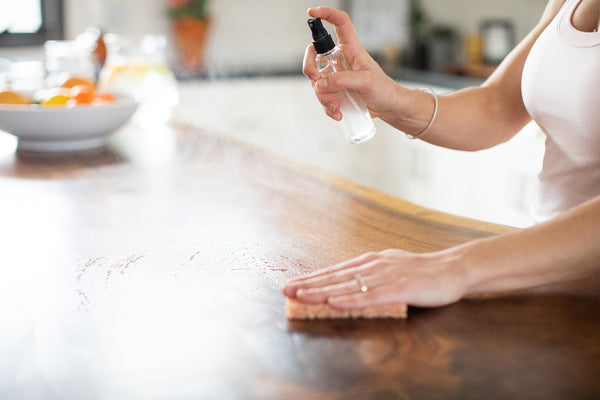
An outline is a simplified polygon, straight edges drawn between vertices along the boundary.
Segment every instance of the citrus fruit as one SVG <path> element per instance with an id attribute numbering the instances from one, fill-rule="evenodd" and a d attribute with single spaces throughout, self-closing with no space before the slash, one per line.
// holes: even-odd
<path id="1" fill-rule="evenodd" d="M 115 101 L 115 97 L 111 94 L 106 92 L 101 92 L 97 93 L 93 101 L 93 104 L 104 104 L 111 103 Z"/>
<path id="2" fill-rule="evenodd" d="M 54 88 L 41 92 L 39 96 L 39 104 L 45 106 L 65 106 L 68 101 L 72 99 L 71 94 L 69 89 L 62 87 Z"/>
<path id="3" fill-rule="evenodd" d="M 76 105 L 83 104 L 90 104 L 94 101 L 95 97 L 95 91 L 92 87 L 85 85 L 74 85 L 69 91 L 70 96 L 74 101 Z"/>
<path id="4" fill-rule="evenodd" d="M 83 86 L 87 86 L 95 90 L 96 85 L 95 84 L 92 80 L 86 77 L 82 76 L 72 76 L 68 78 L 61 84 L 61 87 L 68 88 L 72 88 L 79 85 Z"/>
<path id="5" fill-rule="evenodd" d="M 7 91 L 1 91 L 0 94 L 0 104 L 30 104 L 30 102 L 25 98 L 23 96 L 16 92 L 9 90 L 5 90 Z"/>

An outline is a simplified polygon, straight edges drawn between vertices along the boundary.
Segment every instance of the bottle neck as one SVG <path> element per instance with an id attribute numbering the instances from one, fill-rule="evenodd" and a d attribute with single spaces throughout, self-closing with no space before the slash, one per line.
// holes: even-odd
<path id="1" fill-rule="evenodd" d="M 320 40 L 314 41 L 313 40 L 313 45 L 317 54 L 326 54 L 332 51 L 336 48 L 336 46 L 332 39 L 330 35 L 327 35 L 326 37 Z"/>
<path id="2" fill-rule="evenodd" d="M 325 57 L 330 56 L 337 52 L 340 49 L 336 46 L 334 46 L 334 47 L 327 51 L 323 53 L 320 53 L 320 55 L 325 56 Z"/>
<path id="3" fill-rule="evenodd" d="M 317 57 L 331 58 L 341 53 L 341 49 L 339 47 L 335 46 L 334 47 L 327 51 L 323 53 L 317 53 Z"/>

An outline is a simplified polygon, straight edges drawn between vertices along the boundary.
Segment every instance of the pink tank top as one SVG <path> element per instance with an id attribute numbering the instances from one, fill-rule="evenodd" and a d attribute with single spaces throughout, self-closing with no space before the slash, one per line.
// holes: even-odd
<path id="1" fill-rule="evenodd" d="M 542 170 L 538 176 L 539 182 L 535 201 L 532 208 L 532 217 L 537 221 L 547 220 L 600 194 L 600 32 L 585 32 L 577 30 L 572 24 L 571 17 L 581 0 L 567 0 L 555 18 L 538 38 L 531 50 L 524 66 L 521 83 L 523 100 L 530 115 L 546 135 L 544 160 Z"/>

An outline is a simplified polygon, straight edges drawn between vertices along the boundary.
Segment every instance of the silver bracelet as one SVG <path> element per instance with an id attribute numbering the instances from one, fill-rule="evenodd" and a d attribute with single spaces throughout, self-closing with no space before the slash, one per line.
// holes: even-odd
<path id="1" fill-rule="evenodd" d="M 426 127 L 419 133 L 415 135 L 405 134 L 409 139 L 417 139 L 423 136 L 429 131 L 432 126 L 437 114 L 438 110 L 438 97 L 436 93 L 430 88 L 422 88 L 419 90 L 430 93 L 433 96 L 434 100 L 434 110 L 431 119 Z"/>

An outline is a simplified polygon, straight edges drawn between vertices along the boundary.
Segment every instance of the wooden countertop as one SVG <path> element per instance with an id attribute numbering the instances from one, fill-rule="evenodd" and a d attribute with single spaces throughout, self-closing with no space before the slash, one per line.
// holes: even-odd
<path id="1" fill-rule="evenodd" d="M 600 389 L 600 298 L 583 282 L 498 296 L 480 296 L 440 309 L 409 309 L 408 320 L 288 322 L 285 318 L 280 288 L 287 279 L 368 251 L 393 247 L 420 252 L 436 250 L 513 229 L 435 212 L 186 126 L 178 126 L 150 138 L 142 133 L 118 136 L 107 150 L 68 156 L 44 156 L 20 153 L 0 159 L 0 244 L 0 274 L 0 398 L 114 399 L 119 398 L 279 399 L 486 398 L 598 398 Z"/>

